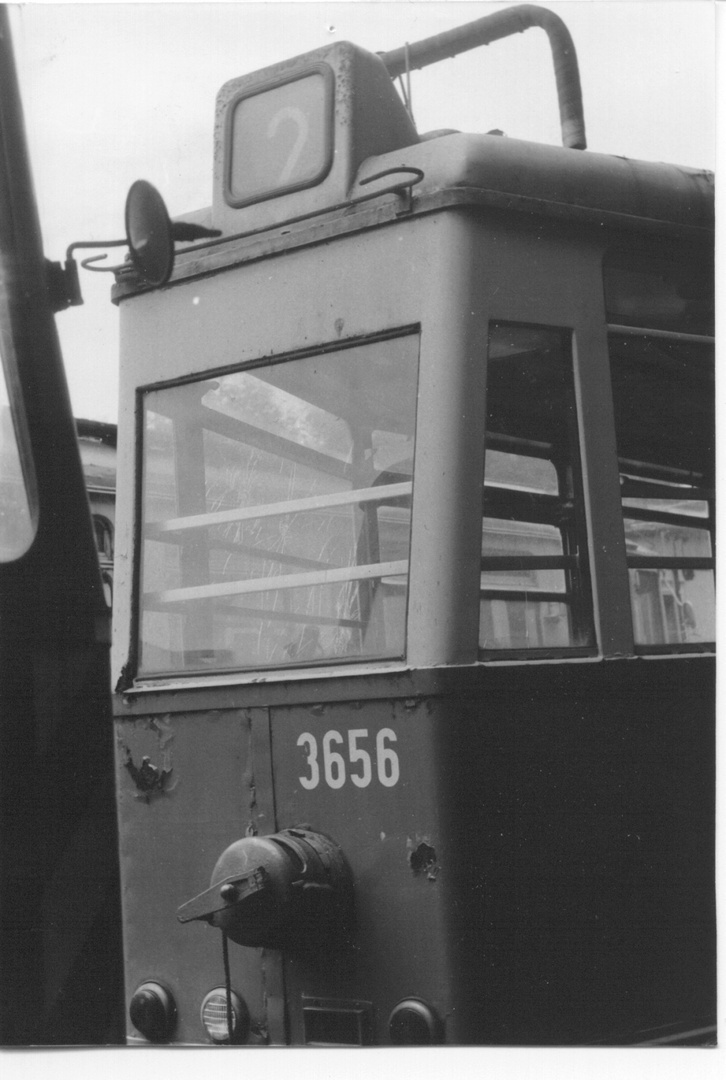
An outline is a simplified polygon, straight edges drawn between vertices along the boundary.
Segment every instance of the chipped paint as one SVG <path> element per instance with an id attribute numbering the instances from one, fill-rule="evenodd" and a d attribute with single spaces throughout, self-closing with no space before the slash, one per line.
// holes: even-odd
<path id="1" fill-rule="evenodd" d="M 122 767 L 126 769 L 137 789 L 135 797 L 148 803 L 154 798 L 171 793 L 177 787 L 178 779 L 171 782 L 173 770 L 171 758 L 171 744 L 174 739 L 174 733 L 171 717 L 168 713 L 162 716 L 146 718 L 141 725 L 154 735 L 158 744 L 159 755 L 156 764 L 148 753 L 143 755 L 139 764 L 135 761 L 131 748 L 124 740 L 119 731 L 117 737 L 117 742 L 122 763 Z"/>
<path id="2" fill-rule="evenodd" d="M 170 715 L 160 717 L 153 717 L 149 723 L 150 730 L 154 731 L 159 737 L 159 746 L 163 751 L 174 738 L 174 733 Z"/>
<path id="3" fill-rule="evenodd" d="M 171 792 L 178 785 L 169 783 L 173 770 L 168 763 L 167 754 L 163 755 L 165 759 L 161 769 L 152 763 L 149 756 L 144 756 L 139 767 L 134 763 L 131 752 L 128 747 L 124 747 L 126 754 L 124 765 L 138 790 L 136 797 L 142 799 L 148 804 L 152 798 Z"/>
<path id="4" fill-rule="evenodd" d="M 408 862 L 414 876 L 425 876 L 430 881 L 435 881 L 440 871 L 440 867 L 437 861 L 436 851 L 426 837 L 417 837 L 413 840 L 407 837 Z"/>

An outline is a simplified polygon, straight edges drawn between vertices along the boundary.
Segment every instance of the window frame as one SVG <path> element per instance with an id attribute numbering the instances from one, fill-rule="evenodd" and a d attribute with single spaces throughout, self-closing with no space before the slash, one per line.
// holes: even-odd
<path id="1" fill-rule="evenodd" d="M 650 555 L 636 555 L 626 552 L 634 641 L 634 655 L 641 656 L 712 654 L 715 650 L 715 639 L 701 642 L 640 642 L 636 640 L 635 616 L 632 610 L 633 599 L 631 570 L 656 571 L 665 570 L 712 571 L 714 608 L 716 603 L 715 577 L 716 563 L 716 528 L 715 489 L 704 474 L 689 472 L 655 462 L 633 461 L 618 454 L 618 464 L 621 476 L 621 505 L 623 534 L 626 538 L 625 520 L 637 520 L 681 526 L 708 533 L 712 553 L 709 557 Z M 711 335 L 613 323 L 607 323 L 607 333 L 609 362 L 612 370 L 613 358 L 611 343 L 614 338 L 639 338 L 645 341 L 662 341 L 709 347 L 715 346 L 715 338 Z M 688 516 L 628 507 L 623 504 L 625 498 L 669 499 L 674 497 L 706 503 L 709 509 L 706 517 Z M 691 481 L 688 490 L 680 490 L 674 485 Z M 617 444 L 618 426 L 616 415 L 615 434 Z"/>
<path id="2" fill-rule="evenodd" d="M 579 623 L 589 631 L 591 642 L 583 644 L 483 648 L 480 643 L 481 625 L 481 603 L 483 599 L 526 600 L 526 591 L 479 588 L 479 628 L 477 644 L 478 661 L 488 663 L 513 660 L 531 661 L 597 656 L 598 652 L 589 546 L 589 532 L 585 503 L 585 492 L 581 445 L 582 418 L 576 388 L 574 327 L 545 324 L 538 320 L 489 318 L 486 357 L 486 382 L 488 395 L 491 332 L 495 328 L 538 330 L 559 335 L 561 345 L 569 361 L 565 367 L 574 431 L 568 432 L 569 462 L 558 462 L 552 445 L 517 436 L 488 432 L 488 407 L 485 427 L 482 502 L 483 518 L 487 507 L 487 490 L 486 457 L 487 449 L 514 452 L 518 446 L 532 457 L 539 457 L 552 463 L 558 478 L 558 494 L 526 494 L 519 499 L 513 488 L 508 491 L 514 502 L 528 500 L 531 505 L 551 506 L 553 510 L 550 523 L 543 514 L 529 520 L 535 523 L 559 525 L 563 550 L 560 556 L 481 556 L 480 567 L 481 572 L 514 569 L 560 569 L 565 577 L 565 589 L 560 593 L 552 592 L 536 593 L 536 602 L 557 603 L 568 608 L 570 624 Z M 562 526 L 562 509 L 570 500 L 568 529 Z M 571 475 L 572 495 L 562 491 L 568 469 Z M 578 551 L 575 555 L 567 549 L 574 537 Z M 525 521 L 529 519 L 518 516 L 508 520 Z M 496 487 L 497 492 L 507 489 Z"/>
<path id="3" fill-rule="evenodd" d="M 134 672 L 133 685 L 141 688 L 162 680 L 166 683 L 171 679 L 189 683 L 201 678 L 212 680 L 236 678 L 247 681 L 258 673 L 265 677 L 280 672 L 295 677 L 296 673 L 316 668 L 349 667 L 354 670 L 364 665 L 380 667 L 398 667 L 406 660 L 408 643 L 408 618 L 411 595 L 411 531 L 412 527 L 419 384 L 420 380 L 421 323 L 410 323 L 384 331 L 331 341 L 318 345 L 261 357 L 249 361 L 195 372 L 181 377 L 136 386 L 135 395 L 136 442 L 135 451 L 135 475 L 134 552 L 132 586 L 130 660 Z M 142 617 L 141 588 L 143 563 L 144 485 L 144 433 L 145 401 L 148 394 L 175 388 L 238 373 L 248 373 L 288 363 L 332 354 L 407 337 L 416 338 L 416 375 L 414 388 L 413 460 L 409 494 L 402 496 L 410 499 L 408 531 L 409 554 L 406 576 L 406 601 L 403 619 L 403 646 L 400 654 L 389 656 L 360 655 L 317 658 L 310 660 L 269 665 L 175 669 L 149 672 L 140 670 Z M 378 505 L 386 505 L 383 498 Z"/>

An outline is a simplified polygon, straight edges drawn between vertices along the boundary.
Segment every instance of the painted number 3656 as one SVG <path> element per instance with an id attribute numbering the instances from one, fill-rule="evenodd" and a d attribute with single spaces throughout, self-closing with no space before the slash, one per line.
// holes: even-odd
<path id="1" fill-rule="evenodd" d="M 305 732 L 298 737 L 297 745 L 307 749 L 307 775 L 298 777 L 301 784 L 307 791 L 316 788 L 320 782 L 321 770 L 328 786 L 336 790 L 344 785 L 347 777 L 359 788 L 366 788 L 372 782 L 374 766 L 371 754 L 364 744 L 369 738 L 368 729 L 352 729 L 347 732 L 347 742 L 341 734 L 334 730 L 327 731 L 322 738 L 322 764 L 320 759 L 317 739 L 312 734 Z M 397 753 L 389 744 L 398 741 L 395 732 L 389 728 L 383 728 L 375 736 L 375 768 L 378 781 L 384 786 L 392 788 L 399 780 L 399 761 Z"/>

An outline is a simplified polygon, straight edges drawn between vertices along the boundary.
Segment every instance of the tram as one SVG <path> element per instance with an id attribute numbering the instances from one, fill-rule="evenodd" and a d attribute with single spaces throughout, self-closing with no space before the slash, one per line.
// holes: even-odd
<path id="1" fill-rule="evenodd" d="M 43 253 L 6 8 L 0 5 L 0 1043 L 4 1046 L 123 1043 L 122 976 L 116 811 L 109 668 L 110 614 L 104 594 L 76 435 L 54 321 L 53 273 Z M 111 502 L 109 490 L 96 492 L 96 502 Z M 98 425 L 86 425 L 86 434 L 98 434 Z"/>
<path id="2" fill-rule="evenodd" d="M 226 83 L 217 97 L 213 206 L 184 220 L 210 231 L 151 276 L 129 262 L 116 273 L 122 342 L 116 521 L 113 671 L 128 1042 L 132 1044 L 456 1045 L 709 1044 L 715 1040 L 713 182 L 710 173 L 587 152 L 574 46 L 562 22 L 543 8 L 524 5 L 387 54 L 339 42 Z M 564 147 L 450 130 L 419 134 L 393 81 L 399 74 L 534 25 L 546 30 L 554 53 Z"/>

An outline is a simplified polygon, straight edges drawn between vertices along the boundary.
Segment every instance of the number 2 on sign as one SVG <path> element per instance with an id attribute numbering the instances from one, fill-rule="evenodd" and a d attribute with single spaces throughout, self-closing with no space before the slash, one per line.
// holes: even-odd
<path id="1" fill-rule="evenodd" d="M 344 737 L 336 730 L 327 731 L 322 738 L 322 771 L 326 784 L 333 789 L 342 788 L 348 777 L 356 787 L 365 788 L 371 783 L 373 776 L 373 763 L 369 751 L 359 744 L 368 738 L 368 729 L 350 729 L 347 734 L 347 759 L 339 748 L 346 749 Z M 375 738 L 375 764 L 377 779 L 382 786 L 391 787 L 397 783 L 400 775 L 398 754 L 389 744 L 398 741 L 395 732 L 388 727 L 378 731 Z M 308 774 L 299 777 L 299 782 L 307 791 L 318 787 L 321 775 L 317 739 L 306 731 L 298 737 L 297 746 L 306 748 Z"/>
<path id="2" fill-rule="evenodd" d="M 290 120 L 296 127 L 296 137 L 291 147 L 284 166 L 276 182 L 281 185 L 289 182 L 293 177 L 299 159 L 307 142 L 309 133 L 309 122 L 302 109 L 291 106 L 286 106 L 276 112 L 268 125 L 267 134 L 268 139 L 274 138 L 281 123 Z"/>

